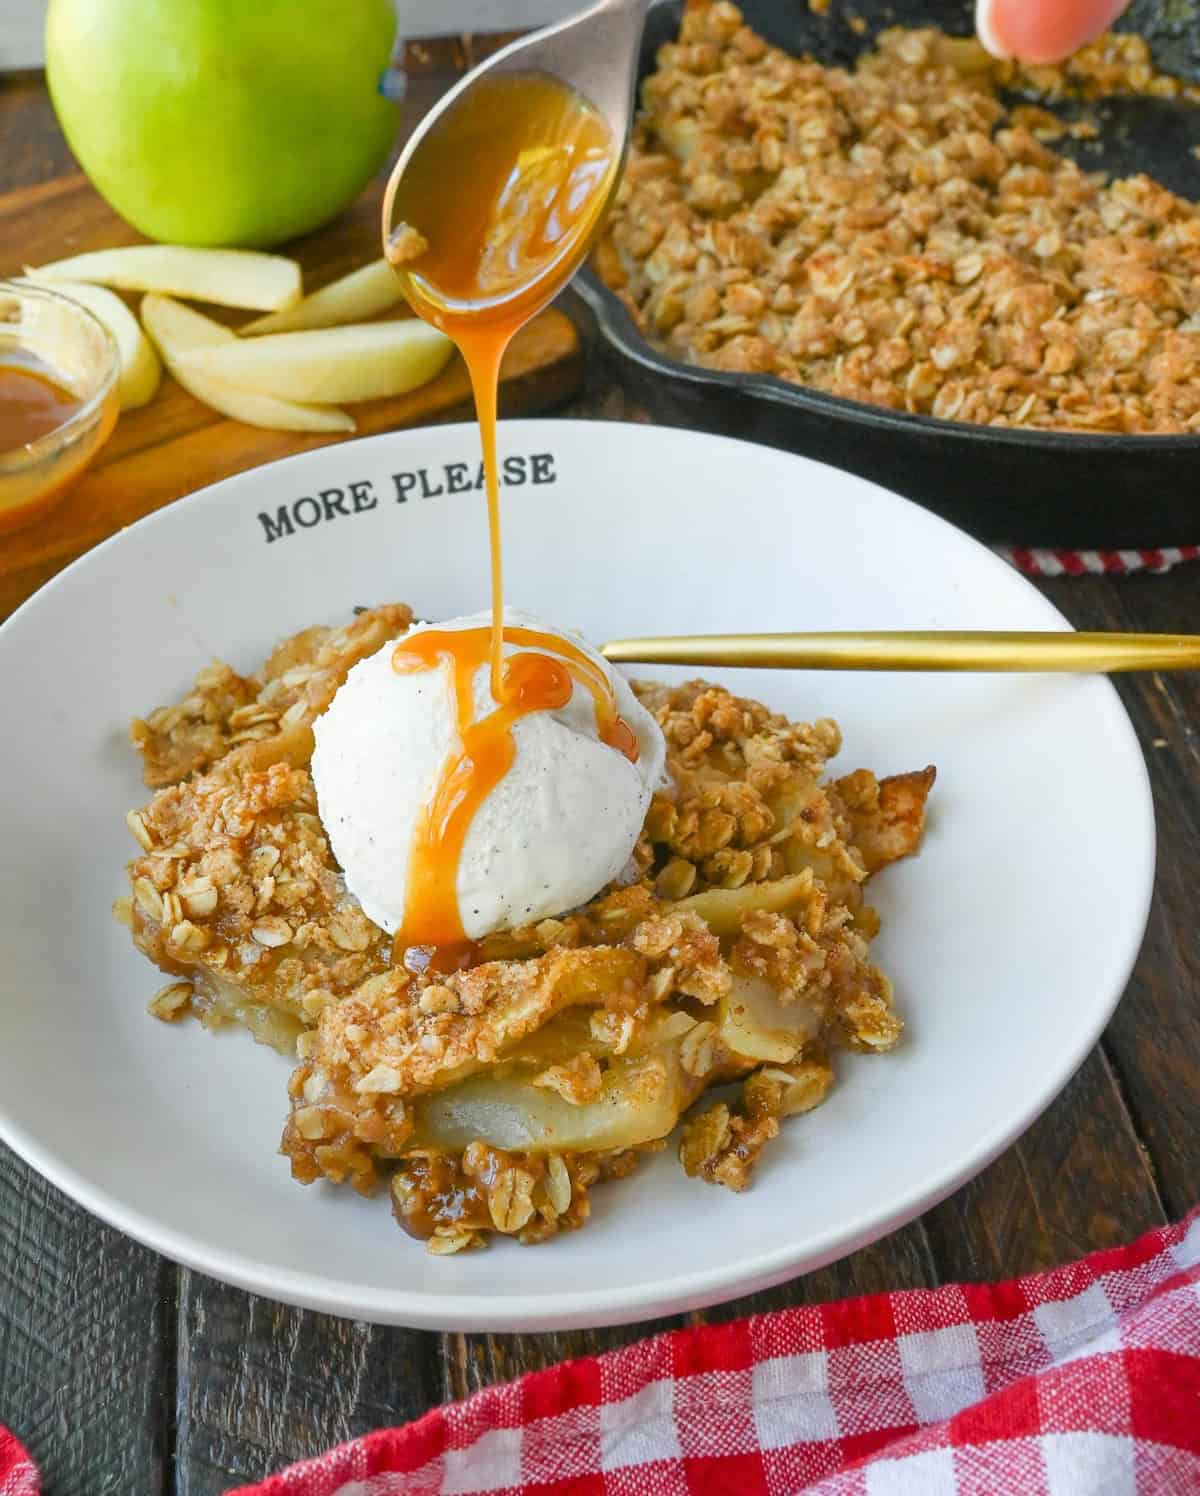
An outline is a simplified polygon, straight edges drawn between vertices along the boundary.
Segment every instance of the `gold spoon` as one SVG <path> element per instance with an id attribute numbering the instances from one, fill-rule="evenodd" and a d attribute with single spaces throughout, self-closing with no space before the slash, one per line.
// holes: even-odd
<path id="1" fill-rule="evenodd" d="M 611 662 L 700 666 L 847 670 L 1108 673 L 1117 671 L 1200 669 L 1200 635 L 1091 632 L 898 631 L 894 632 L 855 632 L 731 634 L 632 638 L 609 641 L 600 652 Z"/>

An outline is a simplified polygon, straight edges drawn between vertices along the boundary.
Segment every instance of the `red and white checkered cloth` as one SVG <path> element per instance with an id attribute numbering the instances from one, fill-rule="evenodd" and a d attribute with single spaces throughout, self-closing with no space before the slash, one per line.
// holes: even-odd
<path id="1" fill-rule="evenodd" d="M 1120 576 L 1138 573 L 1159 574 L 1169 572 L 1181 563 L 1200 560 L 1200 545 L 1178 547 L 1114 550 L 1072 550 L 1001 546 L 996 548 L 1001 555 L 1025 574 L 1037 577 L 1052 578 L 1064 575 L 1099 575 Z"/>
<path id="2" fill-rule="evenodd" d="M 39 1496 L 40 1485 L 36 1468 L 20 1443 L 7 1429 L 0 1425 L 0 1496 Z"/>
<path id="3" fill-rule="evenodd" d="M 663 1335 L 604 1356 L 567 1363 L 432 1412 L 408 1427 L 379 1431 L 233 1494 L 237 1496 L 805 1496 L 1122 1496 L 1200 1493 L 1200 1207 L 1185 1222 L 1048 1273 L 994 1285 L 961 1285 L 867 1297 Z M 0 1496 L 38 1496 L 36 1471 L 19 1445 L 0 1428 Z"/>

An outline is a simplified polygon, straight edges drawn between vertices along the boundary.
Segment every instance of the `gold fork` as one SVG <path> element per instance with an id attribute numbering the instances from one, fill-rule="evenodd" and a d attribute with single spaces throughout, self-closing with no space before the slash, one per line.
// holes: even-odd
<path id="1" fill-rule="evenodd" d="M 618 639 L 604 645 L 601 652 L 612 663 L 629 663 L 825 670 L 1035 672 L 1102 673 L 1143 670 L 1200 669 L 1200 635 L 1146 634 L 1106 632 L 887 631 L 692 635 Z"/>

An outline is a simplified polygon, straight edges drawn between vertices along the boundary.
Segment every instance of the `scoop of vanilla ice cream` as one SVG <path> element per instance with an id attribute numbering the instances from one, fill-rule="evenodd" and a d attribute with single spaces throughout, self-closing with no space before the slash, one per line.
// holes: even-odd
<path id="1" fill-rule="evenodd" d="M 535 712 L 514 723 L 515 759 L 509 771 L 478 808 L 467 834 L 458 870 L 457 890 L 461 920 L 469 939 L 562 913 L 583 904 L 622 872 L 638 839 L 653 792 L 664 780 L 665 743 L 656 721 L 636 699 L 626 680 L 580 638 L 516 610 L 505 609 L 505 624 L 537 629 L 580 647 L 611 682 L 618 711 L 638 737 L 638 763 L 598 739 L 593 696 L 577 683 L 570 701 L 560 710 Z M 369 917 L 391 935 L 400 927 L 405 912 L 409 858 L 419 815 L 432 796 L 448 755 L 459 746 L 449 673 L 443 667 L 401 675 L 392 668 L 393 642 L 354 667 L 314 727 L 313 777 L 322 821 L 348 886 Z M 494 709 L 487 665 L 478 670 L 474 684 L 476 719 Z M 441 631 L 489 626 L 490 612 L 435 625 Z M 505 645 L 506 656 L 522 647 Z"/>

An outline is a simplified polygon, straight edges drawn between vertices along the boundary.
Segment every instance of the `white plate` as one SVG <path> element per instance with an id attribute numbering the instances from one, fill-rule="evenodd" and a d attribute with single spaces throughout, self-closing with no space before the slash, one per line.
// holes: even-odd
<path id="1" fill-rule="evenodd" d="M 145 798 L 125 732 L 129 717 L 177 697 L 210 655 L 252 669 L 278 637 L 315 621 L 342 621 L 353 605 L 402 598 L 433 618 L 486 604 L 486 546 L 475 428 L 464 425 L 386 435 L 312 451 L 224 481 L 137 524 L 72 565 L 0 628 L 0 776 L 5 804 L 0 892 L 0 1135 L 39 1171 L 92 1212 L 170 1257 L 261 1294 L 363 1319 L 439 1328 L 545 1329 L 649 1318 L 760 1288 L 838 1257 L 901 1225 L 973 1175 L 1015 1138 L 1063 1086 L 1097 1038 L 1126 982 L 1143 932 L 1152 880 L 1155 835 L 1145 768 L 1129 720 L 1104 679 L 729 672 L 728 683 L 796 716 L 836 715 L 845 731 L 841 765 L 889 772 L 938 765 L 928 838 L 920 857 L 884 872 L 872 892 L 886 924 L 877 949 L 909 1026 L 903 1046 L 889 1057 L 842 1057 L 839 1085 L 816 1114 L 790 1122 L 742 1197 L 686 1179 L 671 1152 L 650 1160 L 633 1179 L 596 1189 L 588 1228 L 533 1251 L 502 1241 L 486 1252 L 434 1259 L 398 1231 L 385 1204 L 326 1186 L 296 1187 L 278 1153 L 288 1062 L 244 1036 L 155 1023 L 144 1006 L 163 979 L 135 952 L 108 912 L 133 849 L 122 816 Z M 676 430 L 565 422 L 506 422 L 500 446 L 510 459 L 505 511 L 509 600 L 602 640 L 620 633 L 894 627 L 1065 628 L 1064 619 L 1000 560 L 935 516 L 857 478 L 770 449 Z M 268 541 L 263 523 L 283 509 L 294 533 Z"/>

